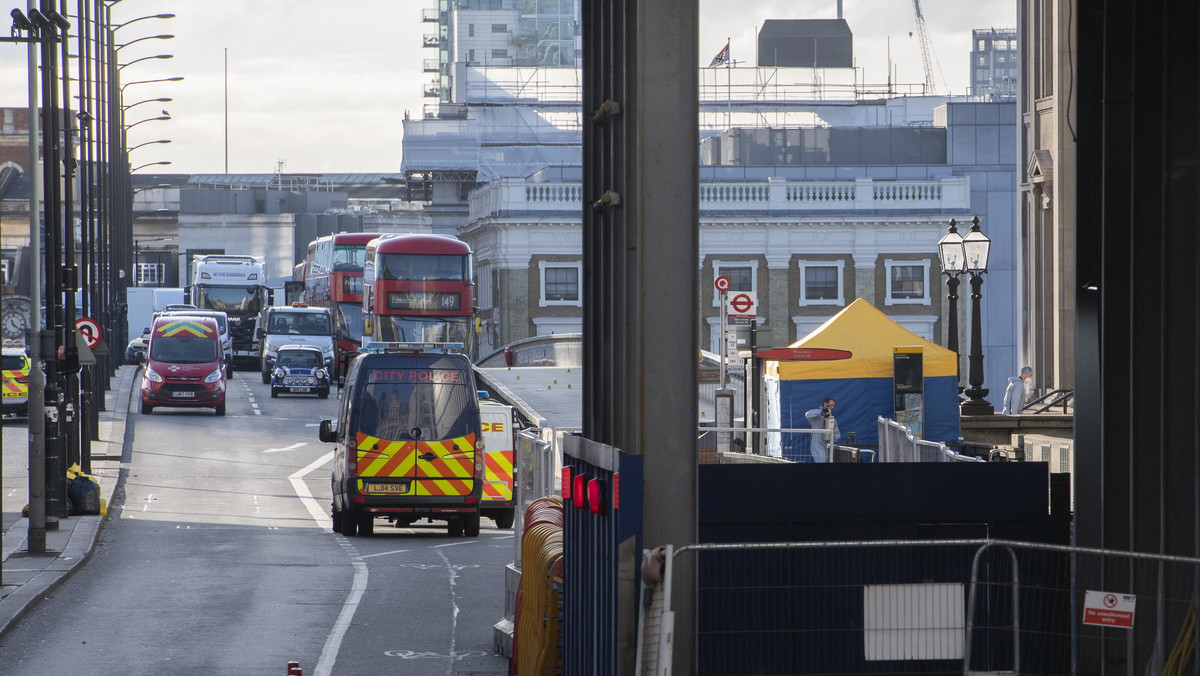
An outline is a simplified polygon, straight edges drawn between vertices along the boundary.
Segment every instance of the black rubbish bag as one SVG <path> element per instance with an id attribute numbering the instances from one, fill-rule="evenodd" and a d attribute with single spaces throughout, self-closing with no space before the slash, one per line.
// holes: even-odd
<path id="1" fill-rule="evenodd" d="M 99 515 L 101 511 L 101 490 L 99 484 L 91 478 L 84 475 L 79 475 L 70 481 L 68 488 L 69 508 L 69 515 Z"/>

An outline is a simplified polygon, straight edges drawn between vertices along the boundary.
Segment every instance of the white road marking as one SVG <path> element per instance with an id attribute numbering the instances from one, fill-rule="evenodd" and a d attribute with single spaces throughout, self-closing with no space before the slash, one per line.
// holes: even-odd
<path id="1" fill-rule="evenodd" d="M 395 554 L 405 553 L 411 550 L 394 550 L 392 551 L 375 553 L 375 554 L 362 555 L 358 558 L 364 559 L 379 556 L 383 556 Z"/>
<path id="2" fill-rule="evenodd" d="M 461 545 L 465 544 L 469 544 L 472 540 L 465 540 L 463 541 L 455 542 L 439 545 L 435 545 L 430 548 L 441 548 Z"/>
<path id="3" fill-rule="evenodd" d="M 450 574 L 449 583 L 450 598 L 452 609 L 452 623 L 450 634 L 449 654 L 452 655 L 456 654 L 457 619 L 459 612 L 459 608 L 457 602 L 457 596 L 455 588 L 457 579 L 457 568 L 451 565 L 445 554 L 439 550 L 438 553 L 445 564 Z"/>
<path id="4" fill-rule="evenodd" d="M 297 449 L 307 445 L 307 442 L 298 442 L 287 447 L 266 449 L 262 453 L 271 453 L 288 451 Z"/>
<path id="5" fill-rule="evenodd" d="M 338 535 L 340 543 L 350 557 L 355 571 L 350 592 L 336 621 L 322 649 L 321 655 L 314 671 L 315 676 L 330 676 L 335 661 L 345 634 L 367 587 L 368 573 L 367 567 L 353 546 L 344 536 Z M 324 529 L 329 527 L 329 516 L 315 500 L 304 481 L 306 475 L 328 463 L 334 455 L 331 451 L 289 476 L 289 480 L 298 496 L 320 528 Z"/>
<path id="6" fill-rule="evenodd" d="M 329 452 L 288 477 L 296 493 L 320 529 L 328 528 L 330 524 L 330 516 L 314 499 L 303 479 L 308 474 L 332 460 L 334 453 Z"/>

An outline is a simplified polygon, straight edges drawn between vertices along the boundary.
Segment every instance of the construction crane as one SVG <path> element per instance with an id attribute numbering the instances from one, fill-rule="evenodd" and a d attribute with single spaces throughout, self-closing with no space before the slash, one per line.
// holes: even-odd
<path id="1" fill-rule="evenodd" d="M 936 95 L 939 91 L 938 85 L 934 75 L 935 66 L 944 85 L 944 78 L 930 39 L 924 17 L 921 9 L 919 0 L 913 0 L 917 31 L 923 60 L 925 93 L 929 95 Z"/>

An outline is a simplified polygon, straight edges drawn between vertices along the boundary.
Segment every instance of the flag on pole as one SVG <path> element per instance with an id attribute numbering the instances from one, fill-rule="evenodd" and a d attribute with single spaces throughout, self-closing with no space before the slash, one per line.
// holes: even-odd
<path id="1" fill-rule="evenodd" d="M 709 68 L 728 64 L 729 60 L 729 56 L 730 44 L 728 40 L 726 44 L 717 54 L 712 60 L 709 65 Z"/>

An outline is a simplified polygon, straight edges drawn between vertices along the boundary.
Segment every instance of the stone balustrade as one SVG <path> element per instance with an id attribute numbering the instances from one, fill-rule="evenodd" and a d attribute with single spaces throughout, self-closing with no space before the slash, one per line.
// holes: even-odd
<path id="1" fill-rule="evenodd" d="M 843 180 L 795 180 L 772 178 L 755 181 L 703 181 L 700 186 L 700 210 L 709 216 L 719 216 L 723 211 L 731 214 L 811 211 L 818 212 L 839 211 L 857 213 L 903 210 L 967 211 L 970 205 L 970 184 L 967 176 L 928 180 L 877 180 L 866 178 Z M 583 208 L 582 186 L 578 183 L 532 183 L 516 179 L 500 179 L 471 194 L 469 221 L 492 217 L 578 212 Z"/>

